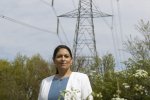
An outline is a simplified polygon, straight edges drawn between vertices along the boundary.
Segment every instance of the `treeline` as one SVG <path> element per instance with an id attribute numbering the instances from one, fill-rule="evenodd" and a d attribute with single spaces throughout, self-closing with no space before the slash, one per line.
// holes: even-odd
<path id="1" fill-rule="evenodd" d="M 19 53 L 18 53 L 13 61 L 2 60 L 1 58 L 0 63 L 0 100 L 37 100 L 40 86 L 41 81 L 45 78 L 55 74 L 56 73 L 56 69 L 52 61 L 45 61 L 40 55 L 40 54 L 35 55 L 30 58 L 24 55 L 24 56 Z M 86 61 L 85 58 L 82 58 L 77 60 L 77 65 L 75 66 L 71 66 L 72 70 L 73 71 L 77 71 L 85 73 L 89 75 L 90 75 L 92 69 L 93 70 L 98 70 L 97 67 L 93 67 L 98 65 L 88 64 L 90 63 Z M 114 71 L 114 69 L 115 65 L 113 56 L 110 54 L 106 54 L 101 61 L 102 66 L 106 69 L 102 69 L 100 73 L 104 70 L 104 71 L 107 70 Z M 109 66 L 106 62 L 106 64 L 102 64 L 105 60 L 105 62 L 109 61 Z"/>
<path id="2" fill-rule="evenodd" d="M 114 71 L 114 70 L 116 66 L 114 56 L 110 53 L 105 54 L 101 58 L 100 56 L 93 58 L 95 60 L 91 61 L 86 61 L 84 57 L 76 60 L 76 64 L 75 65 L 71 65 L 71 70 L 80 72 L 85 73 L 88 75 L 92 86 L 93 92 L 92 94 L 94 98 L 94 100 L 120 100 L 119 98 L 123 98 L 121 100 L 149 100 L 150 98 L 150 26 L 149 22 L 145 23 L 141 19 L 138 26 L 134 27 L 143 35 L 144 39 L 142 40 L 138 37 L 133 38 L 130 36 L 127 41 L 124 42 L 124 50 L 132 55 L 132 58 L 130 58 L 126 61 L 122 63 L 125 65 L 126 69 L 118 71 Z M 52 61 L 47 61 L 43 59 L 40 55 L 41 54 L 34 55 L 31 57 L 24 56 L 19 53 L 18 53 L 14 59 L 13 61 L 10 61 L 2 59 L 0 61 L 0 100 L 37 100 L 39 91 L 40 84 L 42 80 L 43 79 L 47 77 L 55 74 L 56 69 Z"/>
<path id="3" fill-rule="evenodd" d="M 41 80 L 55 73 L 55 68 L 52 63 L 49 62 L 44 60 L 39 54 L 35 55 L 30 58 L 26 56 L 23 56 L 19 53 L 18 53 L 14 60 L 10 62 L 6 60 L 0 60 L 0 100 L 37 100 L 38 95 L 40 86 Z"/>

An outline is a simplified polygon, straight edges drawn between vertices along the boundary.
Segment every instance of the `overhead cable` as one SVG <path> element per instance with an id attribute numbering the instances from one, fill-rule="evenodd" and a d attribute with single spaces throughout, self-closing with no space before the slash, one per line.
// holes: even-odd
<path id="1" fill-rule="evenodd" d="M 112 35 L 113 42 L 115 53 L 116 59 L 118 59 L 118 55 L 117 50 L 119 52 L 116 45 L 115 40 L 115 38 L 114 33 L 115 33 L 113 29 L 113 17 L 115 16 L 112 16 L 112 27 L 107 21 L 107 20 L 102 17 L 106 24 L 110 27 Z M 94 0 L 95 4 L 93 2 L 93 4 L 98 11 L 100 10 L 101 11 L 97 6 L 96 4 L 95 6 L 96 2 Z M 118 62 L 116 62 L 119 67 L 120 63 Z M 112 9 L 112 14 L 113 12 L 113 7 Z M 119 56 L 120 57 L 120 53 Z M 111 6 L 112 8 L 112 5 Z M 120 59 L 121 59 L 122 58 L 120 58 Z"/>
<path id="2" fill-rule="evenodd" d="M 57 35 L 59 38 L 61 43 L 63 44 L 63 43 L 58 33 Z"/>
<path id="3" fill-rule="evenodd" d="M 75 10 L 76 8 L 74 0 L 72 0 Z"/>
<path id="4" fill-rule="evenodd" d="M 123 35 L 122 26 L 121 19 L 120 8 L 119 4 L 119 0 L 117 0 L 118 10 L 119 17 L 120 29 L 121 36 L 122 44 L 122 50 L 123 48 L 123 40 L 124 42 Z M 125 60 L 125 54 L 123 49 L 124 62 Z"/>
<path id="5" fill-rule="evenodd" d="M 48 3 L 43 0 L 39 0 L 46 4 L 52 7 L 53 6 L 53 2 L 52 4 Z"/>
<path id="6" fill-rule="evenodd" d="M 113 21 L 114 23 L 113 22 L 114 28 L 116 30 L 114 30 L 116 34 L 117 48 L 118 46 L 117 51 L 118 51 L 120 60 L 122 60 L 121 57 L 122 59 L 119 49 L 119 42 L 117 32 L 116 25 L 115 18 L 113 15 L 112 20 L 115 20 Z M 114 15 L 113 4 L 112 5 L 112 0 L 110 0 L 111 4 L 112 14 Z M 120 68 L 121 67 L 122 69 L 122 64 L 119 65 L 121 66 L 119 67 L 118 65 L 119 69 L 120 71 L 121 69 Z"/>
<path id="7" fill-rule="evenodd" d="M 0 17 L 5 19 L 16 23 L 27 27 L 35 29 L 41 31 L 54 34 L 58 34 L 55 32 L 54 32 L 43 29 L 30 25 L 16 20 L 5 16 L 0 14 Z"/>
<path id="8" fill-rule="evenodd" d="M 61 22 L 59 21 L 60 26 L 66 39 L 70 47 L 71 47 L 71 46 L 68 40 L 63 28 Z M 55 7 L 52 7 L 54 12 L 57 18 L 57 14 L 54 8 Z"/>
<path id="9" fill-rule="evenodd" d="M 101 17 L 105 22 L 108 26 L 109 28 L 113 28 L 111 26 L 104 17 Z M 101 10 L 92 2 L 95 7 L 100 14 L 101 12 Z"/>
<path id="10" fill-rule="evenodd" d="M 59 22 L 60 26 L 66 39 L 68 44 L 69 44 L 70 48 L 71 47 L 66 35 L 60 21 Z M 57 14 L 53 6 L 51 6 L 52 5 L 48 3 L 43 0 L 39 0 L 52 7 L 54 12 L 57 18 Z"/>

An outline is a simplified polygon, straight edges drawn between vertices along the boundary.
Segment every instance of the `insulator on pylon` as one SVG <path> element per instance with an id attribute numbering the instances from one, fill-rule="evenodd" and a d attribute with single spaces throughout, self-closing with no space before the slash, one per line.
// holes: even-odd
<path id="1" fill-rule="evenodd" d="M 54 0 L 52 0 L 52 8 L 53 6 Z"/>
<path id="2" fill-rule="evenodd" d="M 57 35 L 59 32 L 59 18 L 57 18 Z"/>

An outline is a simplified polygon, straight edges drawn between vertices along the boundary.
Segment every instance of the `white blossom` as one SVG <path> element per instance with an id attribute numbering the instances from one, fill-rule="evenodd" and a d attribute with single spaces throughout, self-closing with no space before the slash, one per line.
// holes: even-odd
<path id="1" fill-rule="evenodd" d="M 125 86 L 125 88 L 130 88 L 130 86 Z"/>
<path id="2" fill-rule="evenodd" d="M 134 77 L 143 78 L 145 77 L 146 79 L 148 77 L 148 73 L 144 70 L 139 69 L 138 71 L 137 69 L 135 74 L 133 74 Z"/>
<path id="3" fill-rule="evenodd" d="M 93 71 L 93 73 L 96 73 L 96 71 Z"/>

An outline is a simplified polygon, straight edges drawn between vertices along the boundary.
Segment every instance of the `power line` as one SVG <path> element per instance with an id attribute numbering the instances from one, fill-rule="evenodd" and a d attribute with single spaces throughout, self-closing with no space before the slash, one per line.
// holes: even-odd
<path id="1" fill-rule="evenodd" d="M 123 35 L 122 26 L 121 19 L 120 8 L 119 4 L 119 0 L 117 0 L 118 10 L 119 17 L 120 29 L 121 36 L 122 44 L 122 50 L 123 48 L 123 40 L 124 42 Z M 125 62 L 125 57 L 124 50 L 123 51 L 124 60 Z"/>
<path id="2" fill-rule="evenodd" d="M 111 29 L 111 26 L 103 16 L 102 19 L 103 19 L 110 29 Z M 92 2 L 95 7 L 100 14 L 101 12 L 101 10 Z"/>
<path id="3" fill-rule="evenodd" d="M 59 20 L 60 26 L 61 28 L 67 41 L 70 47 L 71 47 L 71 46 L 68 40 L 63 28 L 61 22 Z M 57 18 L 57 14 L 54 8 L 55 7 L 52 7 L 54 12 Z"/>
<path id="4" fill-rule="evenodd" d="M 5 19 L 16 23 L 27 27 L 35 29 L 41 31 L 49 33 L 56 34 L 56 32 L 54 32 L 43 29 L 30 25 L 16 20 L 5 16 L 0 14 L 0 17 Z"/>
<path id="5" fill-rule="evenodd" d="M 59 20 L 60 26 L 66 39 L 70 47 L 71 47 L 66 35 L 62 26 Z M 42 1 L 44 3 L 52 7 L 54 12 L 57 18 L 57 14 L 53 6 L 51 6 L 52 5 L 48 3 L 43 0 L 39 0 Z"/>
<path id="6" fill-rule="evenodd" d="M 94 2 L 92 2 L 95 7 L 98 11 L 100 14 L 101 12 L 100 8 L 96 5 L 96 2 L 94 5 L 95 0 Z M 108 22 L 103 16 L 102 18 L 108 26 L 110 29 L 111 27 L 111 26 Z"/>
<path id="7" fill-rule="evenodd" d="M 58 39 L 62 42 L 60 43 L 63 43 L 59 35 L 55 32 L 50 31 L 36 27 L 22 22 L 18 21 L 13 19 L 0 14 L 0 17 L 13 22 L 27 27 L 41 31 L 49 33 L 55 34 L 60 38 Z"/>
<path id="8" fill-rule="evenodd" d="M 52 7 L 52 4 L 48 3 L 43 0 L 39 0 L 46 4 Z"/>
<path id="9" fill-rule="evenodd" d="M 114 22 L 113 24 L 115 29 L 116 37 L 117 45 L 118 47 L 119 57 L 121 61 L 121 55 L 119 51 L 119 44 L 117 32 L 115 20 L 115 17 L 114 17 L 111 19 L 115 21 Z M 112 5 L 112 0 L 110 0 L 111 4 L 112 13 L 114 16 L 113 4 Z M 122 65 L 121 63 L 121 67 L 122 69 Z M 120 71 L 120 66 L 119 69 Z"/>
<path id="10" fill-rule="evenodd" d="M 75 10 L 76 8 L 74 0 L 72 0 Z"/>
<path id="11" fill-rule="evenodd" d="M 63 44 L 63 43 L 58 33 L 57 35 L 59 38 L 61 43 Z"/>
<path id="12" fill-rule="evenodd" d="M 105 33 L 107 44 L 108 46 L 108 40 L 106 35 Z M 104 22 L 103 25 L 104 32 L 105 34 Z M 96 3 L 95 4 L 97 4 L 95 0 L 92 0 Z M 98 8 L 99 8 L 98 5 L 96 5 L 97 7 Z"/>
<path id="13" fill-rule="evenodd" d="M 120 53 L 117 49 L 117 45 L 116 47 L 114 32 L 115 34 L 116 28 L 115 26 L 115 31 L 113 29 L 113 22 L 112 23 L 112 26 L 110 25 L 109 24 L 106 19 L 105 20 L 102 16 L 103 19 L 110 28 L 111 30 L 113 42 L 115 51 L 116 59 L 118 59 L 118 57 L 117 50 L 119 53 L 119 57 L 121 60 L 121 57 Z M 97 5 L 95 5 L 97 3 L 95 1 L 95 0 L 94 1 L 95 3 L 95 4 L 93 3 L 93 4 L 98 11 L 100 10 L 101 11 Z M 119 66 L 120 65 L 117 61 L 117 65 Z M 119 49 L 118 40 L 117 42 L 118 47 Z M 112 15 L 113 13 L 113 7 L 112 9 Z M 117 40 L 118 38 L 117 37 L 117 33 L 116 36 Z M 112 4 L 111 2 L 111 6 L 112 8 Z M 113 21 L 113 16 L 114 17 L 113 15 L 112 20 Z M 122 65 L 121 64 L 121 66 L 122 66 Z"/>

